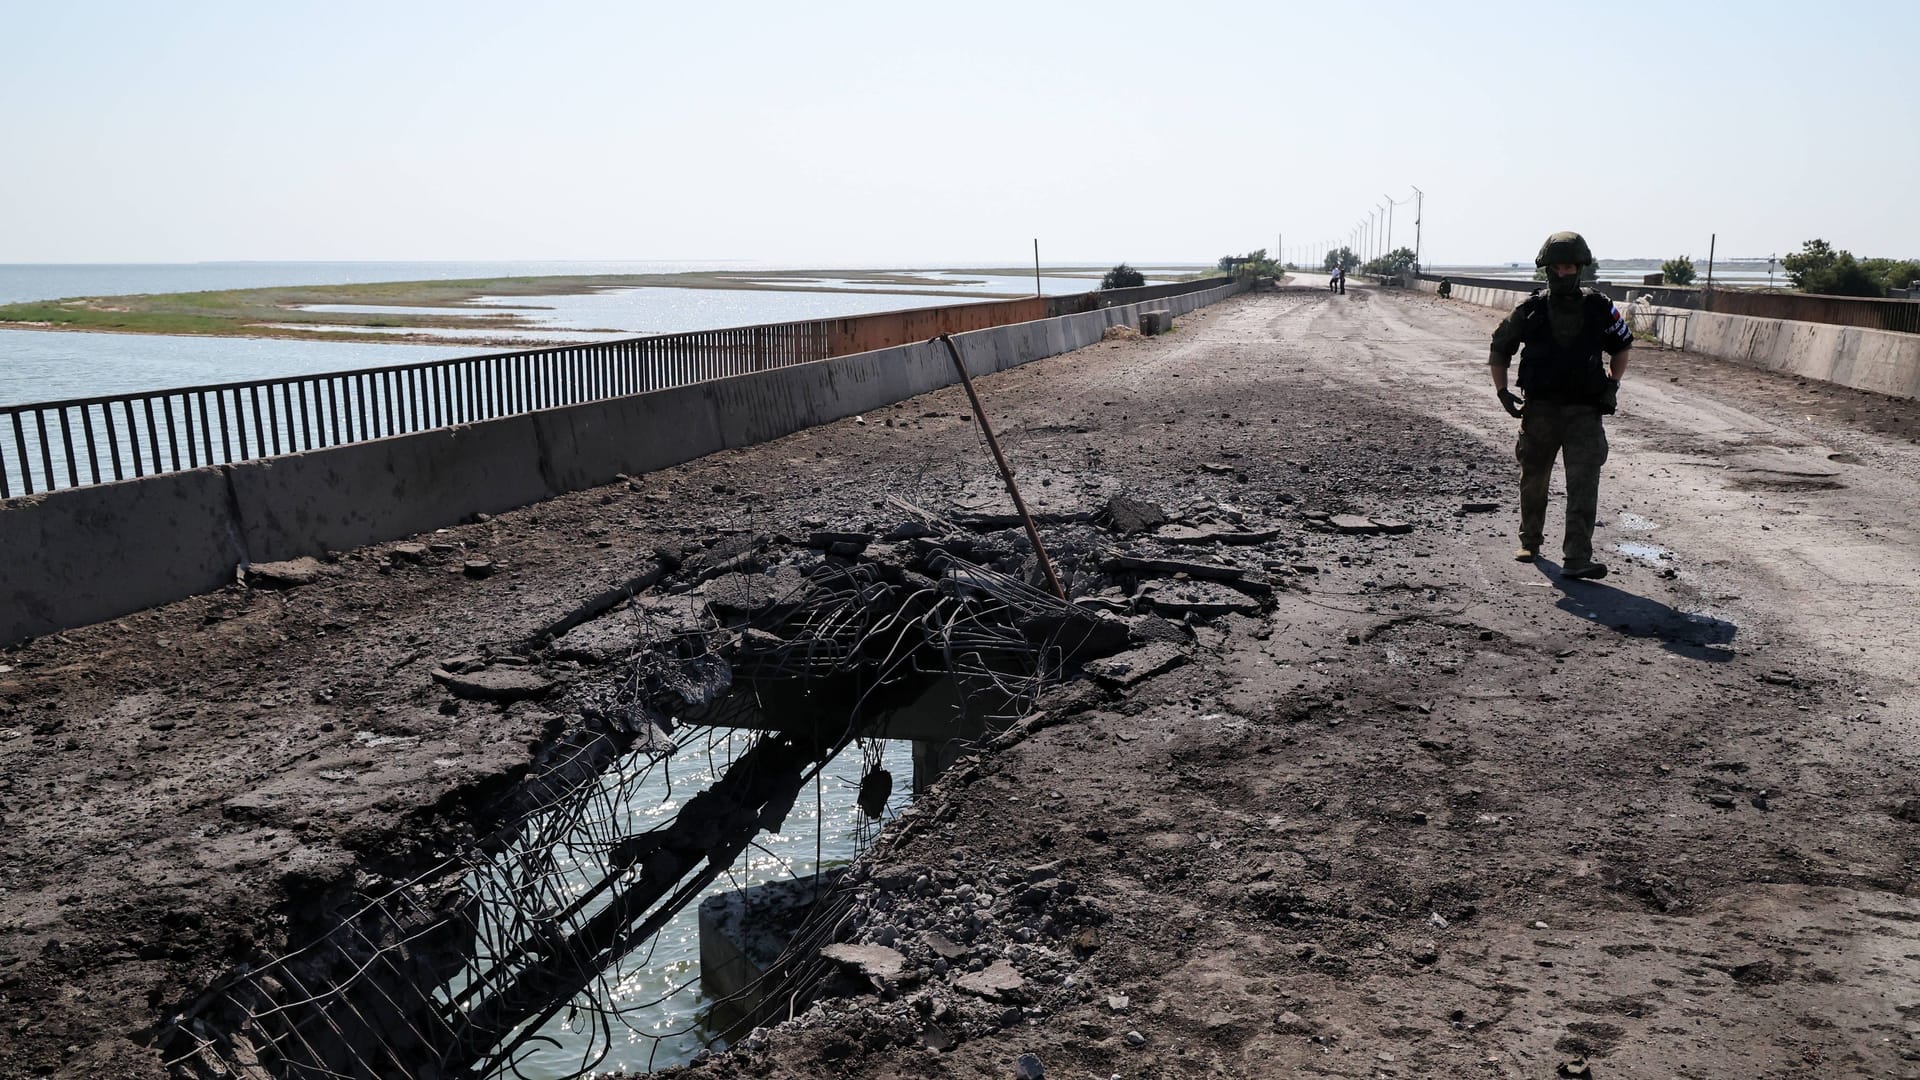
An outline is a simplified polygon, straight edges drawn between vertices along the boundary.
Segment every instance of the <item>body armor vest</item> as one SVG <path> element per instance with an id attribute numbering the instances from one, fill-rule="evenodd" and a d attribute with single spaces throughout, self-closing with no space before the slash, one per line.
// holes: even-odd
<path id="1" fill-rule="evenodd" d="M 1521 305 L 1520 312 L 1521 351 L 1518 384 L 1528 398 L 1576 404 L 1601 404 L 1611 385 L 1602 355 L 1613 303 L 1603 295 L 1584 290 L 1580 298 L 1582 321 L 1580 331 L 1570 344 L 1563 345 L 1553 332 L 1549 296 L 1539 292 Z"/>

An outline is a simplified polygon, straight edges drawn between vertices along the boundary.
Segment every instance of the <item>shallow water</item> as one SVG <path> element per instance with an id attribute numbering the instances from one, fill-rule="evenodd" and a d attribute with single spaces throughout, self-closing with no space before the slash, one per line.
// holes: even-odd
<path id="1" fill-rule="evenodd" d="M 844 752 L 823 770 L 817 788 L 802 791 L 781 834 L 767 834 L 710 888 L 686 906 L 647 947 L 628 959 L 612 982 L 614 994 L 608 1005 L 637 1010 L 613 1021 L 610 1053 L 594 1067 L 601 1074 L 623 1067 L 639 1073 L 685 1062 L 705 1047 L 711 1035 L 701 1025 L 710 1001 L 699 988 L 698 908 L 704 897 L 789 877 L 812 875 L 819 867 L 843 864 L 856 856 L 877 828 L 853 803 L 866 764 L 857 746 Z M 712 782 L 733 756 L 747 748 L 747 732 L 728 733 L 710 748 L 701 729 L 683 729 L 690 742 L 641 786 L 629 805 L 628 833 L 665 826 L 688 798 Z M 519 1073 L 530 1080 L 553 1080 L 574 1075 L 589 1061 L 598 1029 L 583 1014 L 567 1024 L 564 1012 L 542 1032 L 560 1045 L 536 1046 L 519 1063 Z M 889 817 L 904 807 L 912 773 L 910 742 L 883 742 L 882 763 L 894 776 L 894 796 L 886 812 Z"/>
<path id="2" fill-rule="evenodd" d="M 1648 543 L 1636 541 L 1621 541 L 1613 545 L 1615 550 L 1630 558 L 1651 563 L 1657 563 L 1671 558 L 1671 550 Z"/>

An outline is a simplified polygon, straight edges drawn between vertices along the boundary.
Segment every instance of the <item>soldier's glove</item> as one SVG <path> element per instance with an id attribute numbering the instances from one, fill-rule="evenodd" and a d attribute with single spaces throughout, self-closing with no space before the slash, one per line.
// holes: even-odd
<path id="1" fill-rule="evenodd" d="M 1497 391 L 1500 402 L 1509 415 L 1516 418 L 1522 418 L 1525 401 L 1505 388 Z"/>
<path id="2" fill-rule="evenodd" d="M 1617 397 L 1619 386 L 1619 379 L 1608 378 L 1600 399 L 1600 411 L 1602 415 L 1613 415 L 1617 409 Z"/>

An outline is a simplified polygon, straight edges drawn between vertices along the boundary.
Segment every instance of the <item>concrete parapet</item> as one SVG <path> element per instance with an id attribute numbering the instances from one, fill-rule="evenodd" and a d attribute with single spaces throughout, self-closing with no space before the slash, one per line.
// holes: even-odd
<path id="1" fill-rule="evenodd" d="M 214 589 L 232 581 L 246 556 L 226 475 L 218 468 L 203 468 L 140 479 L 64 490 L 0 502 L 0 645 L 101 620 Z"/>
<path id="2" fill-rule="evenodd" d="M 1685 346 L 1686 350 L 1767 369 L 1898 397 L 1920 398 L 1920 335 L 1829 324 L 1792 321 L 1694 311 L 1686 321 Z"/>
<path id="3" fill-rule="evenodd" d="M 534 416 L 525 415 L 473 424 L 224 466 L 231 480 L 237 519 L 248 562 L 274 561 L 351 548 L 452 524 L 477 512 L 495 512 L 549 497 L 558 491 L 546 478 Z"/>

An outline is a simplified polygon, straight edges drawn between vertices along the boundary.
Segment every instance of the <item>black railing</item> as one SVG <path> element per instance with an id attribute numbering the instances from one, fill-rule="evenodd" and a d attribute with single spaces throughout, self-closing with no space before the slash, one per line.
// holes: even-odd
<path id="1" fill-rule="evenodd" d="M 824 323 L 749 327 L 486 355 L 387 367 L 0 407 L 0 498 L 323 448 L 659 389 L 829 356 L 830 330 Z"/>
<path id="2" fill-rule="evenodd" d="M 0 407 L 0 499 L 312 450 L 662 389 L 839 356 L 927 338 L 1048 317 L 1054 300 L 1067 300 L 1064 310 L 1081 310 L 1196 291 L 1225 283 L 1224 278 L 1065 297 L 959 304 L 848 317 L 678 333 L 357 370 Z"/>

